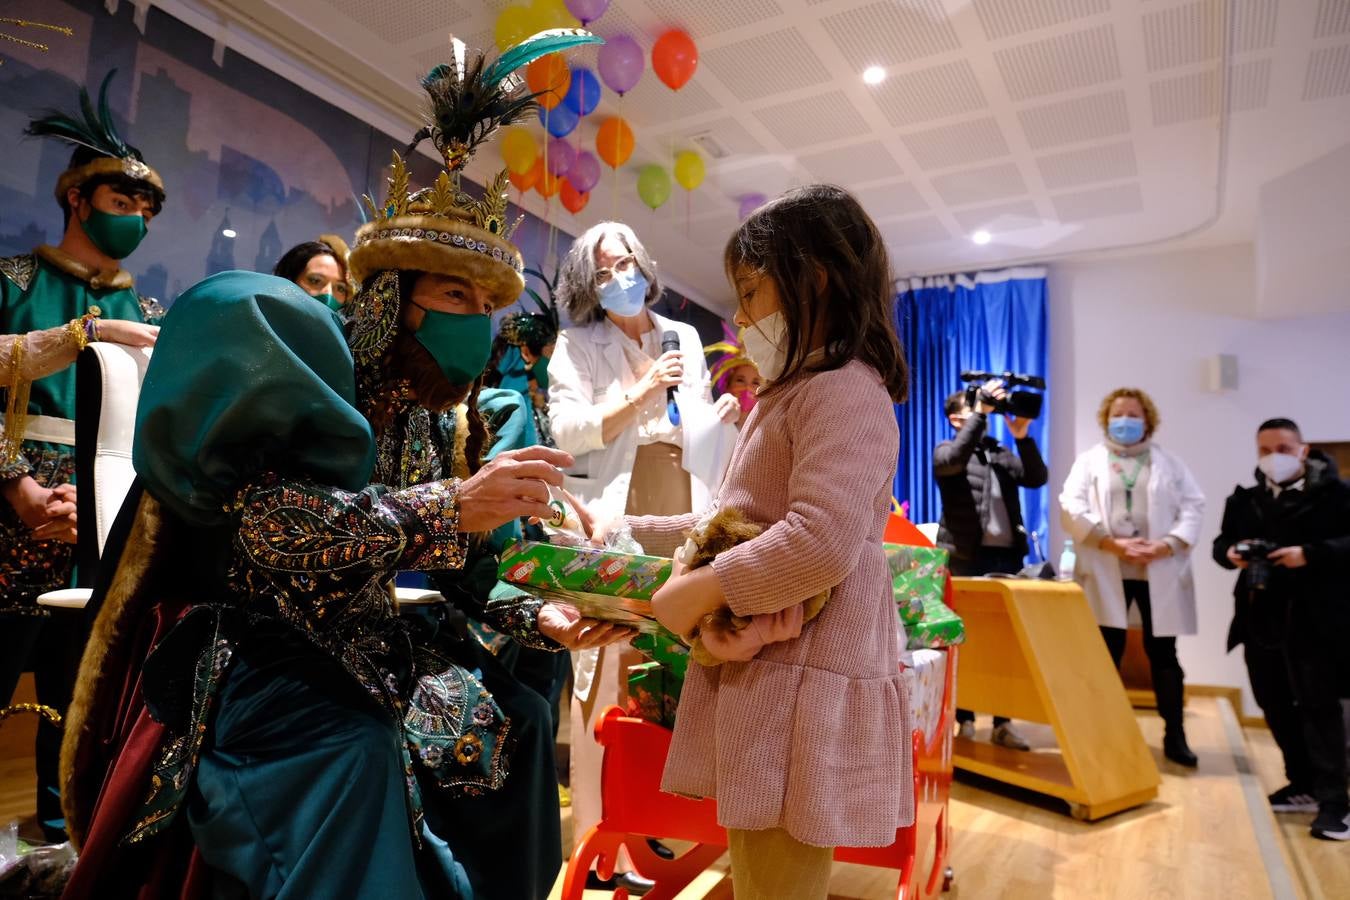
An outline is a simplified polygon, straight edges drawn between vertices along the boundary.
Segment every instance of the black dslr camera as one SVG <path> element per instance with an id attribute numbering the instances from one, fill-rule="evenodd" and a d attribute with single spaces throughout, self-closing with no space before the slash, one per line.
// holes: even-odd
<path id="1" fill-rule="evenodd" d="M 1022 419 L 1035 419 L 1041 414 L 1045 395 L 1024 390 L 1011 390 L 1018 385 L 1042 391 L 1047 387 L 1043 377 L 1008 372 L 996 373 L 981 371 L 965 371 L 960 374 L 961 381 L 967 384 L 966 401 L 969 408 L 976 409 L 979 403 L 991 404 L 996 412 Z M 1000 401 L 985 392 L 981 386 L 992 380 L 998 380 L 1009 393 Z"/>
<path id="2" fill-rule="evenodd" d="M 1234 554 L 1247 563 L 1248 583 L 1249 590 L 1260 591 L 1266 589 L 1271 574 L 1272 564 L 1268 558 L 1270 553 L 1279 548 L 1273 543 L 1263 539 L 1250 539 L 1239 541 L 1233 545 Z"/>

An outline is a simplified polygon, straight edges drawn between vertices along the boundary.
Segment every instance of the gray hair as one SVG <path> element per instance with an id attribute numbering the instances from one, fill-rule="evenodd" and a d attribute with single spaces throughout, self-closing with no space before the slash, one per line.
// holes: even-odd
<path id="1" fill-rule="evenodd" d="M 579 326 L 603 320 L 605 313 L 599 303 L 599 289 L 596 283 L 597 267 L 595 261 L 596 251 L 604 239 L 611 235 L 617 236 L 634 257 L 637 266 L 649 283 L 645 302 L 648 307 L 657 301 L 662 294 L 655 263 L 633 230 L 624 223 L 608 221 L 594 225 L 574 241 L 562 265 L 558 280 L 557 290 L 559 301 L 571 321 Z"/>

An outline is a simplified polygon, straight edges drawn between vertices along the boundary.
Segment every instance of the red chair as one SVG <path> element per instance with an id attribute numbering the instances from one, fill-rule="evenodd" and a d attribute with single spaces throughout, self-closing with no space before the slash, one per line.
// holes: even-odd
<path id="1" fill-rule="evenodd" d="M 596 738 L 605 749 L 602 777 L 603 819 L 580 839 L 568 863 L 562 890 L 562 900 L 582 900 L 587 873 L 594 865 L 600 878 L 612 877 L 618 849 L 625 848 L 638 872 L 657 883 L 646 900 L 670 900 L 727 851 L 727 834 L 717 822 L 715 800 L 694 800 L 661 792 L 660 782 L 671 739 L 671 732 L 655 724 L 627 716 L 617 707 L 610 707 L 596 725 Z M 933 897 L 949 888 L 953 876 L 947 861 L 951 837 L 947 809 L 952 773 L 953 692 L 956 650 L 949 652 L 944 681 L 942 713 L 929 745 L 918 730 L 913 733 L 916 824 L 897 831 L 895 843 L 885 848 L 838 848 L 835 860 L 899 870 L 896 900 Z M 646 838 L 689 842 L 695 845 L 673 860 L 660 859 L 648 846 Z M 621 887 L 613 892 L 614 900 L 624 900 L 629 894 Z M 932 855 L 926 873 L 918 869 Z"/>

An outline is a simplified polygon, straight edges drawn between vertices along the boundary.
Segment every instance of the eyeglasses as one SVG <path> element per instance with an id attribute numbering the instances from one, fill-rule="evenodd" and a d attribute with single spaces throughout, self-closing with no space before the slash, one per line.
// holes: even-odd
<path id="1" fill-rule="evenodd" d="M 595 276 L 596 287 L 602 287 L 613 279 L 614 275 L 618 273 L 629 273 L 636 265 L 635 255 L 630 254 L 618 259 L 611 267 L 598 269 Z"/>

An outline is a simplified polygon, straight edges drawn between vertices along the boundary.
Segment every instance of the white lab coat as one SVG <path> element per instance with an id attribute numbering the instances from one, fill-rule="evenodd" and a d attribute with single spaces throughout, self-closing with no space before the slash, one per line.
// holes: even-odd
<path id="1" fill-rule="evenodd" d="M 549 418 L 556 445 L 576 458 L 576 463 L 565 475 L 565 487 L 602 519 L 624 514 L 638 443 L 638 424 L 633 423 L 606 446 L 602 438 L 601 406 L 621 397 L 638 382 L 628 366 L 615 329 L 603 321 L 566 329 L 560 334 L 549 364 Z M 699 511 L 707 507 L 724 471 L 735 437 L 735 427 L 729 425 L 731 439 L 725 454 L 709 469 L 691 464 L 692 459 L 700 456 L 697 438 L 691 439 L 691 422 L 706 422 L 711 406 L 710 381 L 699 335 L 692 326 L 650 313 L 658 335 L 670 330 L 678 334 L 684 357 L 684 381 L 677 389 L 677 403 L 681 409 L 686 471 L 702 468 L 705 479 L 690 474 L 693 509 Z"/>
<path id="2" fill-rule="evenodd" d="M 559 336 L 549 363 L 549 419 L 556 446 L 576 457 L 575 465 L 565 473 L 564 486 L 590 509 L 600 522 L 624 513 L 638 445 L 638 424 L 634 422 L 606 446 L 602 438 L 601 405 L 620 398 L 638 382 L 627 363 L 618 333 L 605 321 L 565 329 Z M 700 472 L 704 477 L 690 474 L 692 511 L 702 511 L 709 506 L 734 449 L 736 426 L 713 421 L 710 381 L 699 335 L 692 326 L 665 318 L 649 311 L 658 334 L 673 330 L 679 336 L 684 362 L 683 382 L 677 389 L 677 403 L 681 409 L 684 470 Z M 599 651 L 587 650 L 574 654 L 574 690 L 579 699 L 588 699 L 596 671 Z"/>
<path id="3" fill-rule="evenodd" d="M 1204 495 L 1190 470 L 1181 460 L 1155 444 L 1151 448 L 1148 499 L 1149 539 L 1160 540 L 1170 535 L 1185 543 L 1186 549 L 1147 565 L 1154 636 L 1194 635 L 1198 630 L 1191 552 L 1198 541 L 1204 506 Z M 1082 586 L 1100 626 L 1123 629 L 1129 627 L 1119 559 L 1088 539 L 1097 525 L 1109 530 L 1111 494 L 1109 451 L 1105 444 L 1100 444 L 1079 455 L 1066 480 L 1059 499 L 1064 527 L 1075 543 L 1075 580 Z"/>

